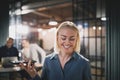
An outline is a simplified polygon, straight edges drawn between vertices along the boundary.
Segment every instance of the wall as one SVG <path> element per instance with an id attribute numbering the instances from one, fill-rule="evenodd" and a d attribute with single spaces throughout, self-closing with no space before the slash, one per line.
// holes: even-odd
<path id="1" fill-rule="evenodd" d="M 1 10 L 0 15 L 0 46 L 4 44 L 5 44 L 7 36 L 8 36 L 9 24 L 9 5 L 8 0 L 2 0 L 4 1 L 0 2 L 0 12 Z M 4 5 L 3 6 L 3 4 L 4 4 Z"/>
<path id="2" fill-rule="evenodd" d="M 40 31 L 39 32 L 39 39 L 42 39 L 43 41 L 43 48 L 49 50 L 53 48 L 54 44 L 55 32 L 56 28 L 52 28 L 50 29 L 43 29 Z"/>
<path id="3" fill-rule="evenodd" d="M 107 41 L 107 46 L 106 51 L 107 49 L 106 60 L 106 80 L 120 80 L 120 8 L 119 10 L 120 6 L 116 0 L 112 1 L 106 0 L 107 2 L 106 1 L 107 7 L 106 5 L 107 9 L 106 8 L 107 12 L 106 10 L 107 18 L 107 29 L 106 27 L 107 31 L 107 35 L 106 33 L 107 37 L 107 39 L 106 43 Z"/>

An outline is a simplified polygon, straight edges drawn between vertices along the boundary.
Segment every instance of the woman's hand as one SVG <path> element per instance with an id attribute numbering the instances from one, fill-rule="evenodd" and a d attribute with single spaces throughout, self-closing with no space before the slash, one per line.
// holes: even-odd
<path id="1" fill-rule="evenodd" d="M 36 76 L 37 74 L 37 72 L 35 68 L 34 64 L 31 63 L 31 59 L 30 62 L 29 60 L 27 64 L 25 63 L 20 63 L 20 67 L 26 71 L 28 72 L 28 73 L 32 78 Z"/>

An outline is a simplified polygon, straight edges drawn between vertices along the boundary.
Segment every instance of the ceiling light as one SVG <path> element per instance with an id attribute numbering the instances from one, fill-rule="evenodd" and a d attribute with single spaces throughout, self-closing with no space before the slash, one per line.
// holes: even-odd
<path id="1" fill-rule="evenodd" d="M 30 10 L 25 10 L 17 9 L 15 12 L 16 15 L 28 14 L 29 13 L 34 11 L 35 10 L 29 9 Z"/>
<path id="2" fill-rule="evenodd" d="M 102 17 L 101 19 L 102 21 L 106 21 L 106 17 Z"/>
<path id="3" fill-rule="evenodd" d="M 48 24 L 52 26 L 54 26 L 58 24 L 58 22 L 54 19 L 56 18 L 52 17 L 49 22 Z"/>

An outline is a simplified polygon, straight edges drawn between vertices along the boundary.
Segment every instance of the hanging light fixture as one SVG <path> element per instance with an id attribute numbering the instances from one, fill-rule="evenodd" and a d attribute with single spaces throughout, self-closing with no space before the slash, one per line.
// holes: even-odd
<path id="1" fill-rule="evenodd" d="M 48 24 L 52 26 L 54 26 L 58 24 L 58 22 L 56 21 L 54 16 L 52 16 L 52 19 L 51 17 Z"/>

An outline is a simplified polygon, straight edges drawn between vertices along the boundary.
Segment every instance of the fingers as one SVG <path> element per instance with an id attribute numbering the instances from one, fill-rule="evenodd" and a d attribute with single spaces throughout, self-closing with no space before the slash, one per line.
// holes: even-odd
<path id="1" fill-rule="evenodd" d="M 28 68 L 28 71 L 31 67 L 30 63 L 31 65 L 31 61 L 27 62 L 21 62 L 19 65 L 21 68 L 27 70 Z"/>
<path id="2" fill-rule="evenodd" d="M 22 68 L 20 69 L 25 69 L 26 67 L 27 66 L 23 63 L 21 63 L 18 65 Z"/>
<path id="3" fill-rule="evenodd" d="M 28 72 L 32 71 L 33 69 L 34 71 L 34 64 L 33 66 L 31 60 L 27 61 L 29 62 L 22 62 L 19 64 L 22 70 L 23 69 L 24 69 Z"/>
<path id="4" fill-rule="evenodd" d="M 28 63 L 20 63 L 20 67 L 28 72 L 31 77 L 36 77 L 34 76 L 38 73 L 37 72 L 35 69 L 34 65 L 31 65 L 32 63 L 31 59 L 30 61 L 29 59 Z M 26 64 L 26 65 L 25 66 L 25 64 Z"/>
<path id="5" fill-rule="evenodd" d="M 37 73 L 34 67 L 34 65 L 33 65 L 31 60 L 30 60 L 27 65 L 27 72 L 29 73 L 31 77 L 35 77 L 35 76 Z"/>
<path id="6" fill-rule="evenodd" d="M 30 70 L 32 68 L 31 64 L 31 60 L 29 60 L 27 66 L 28 69 Z"/>

